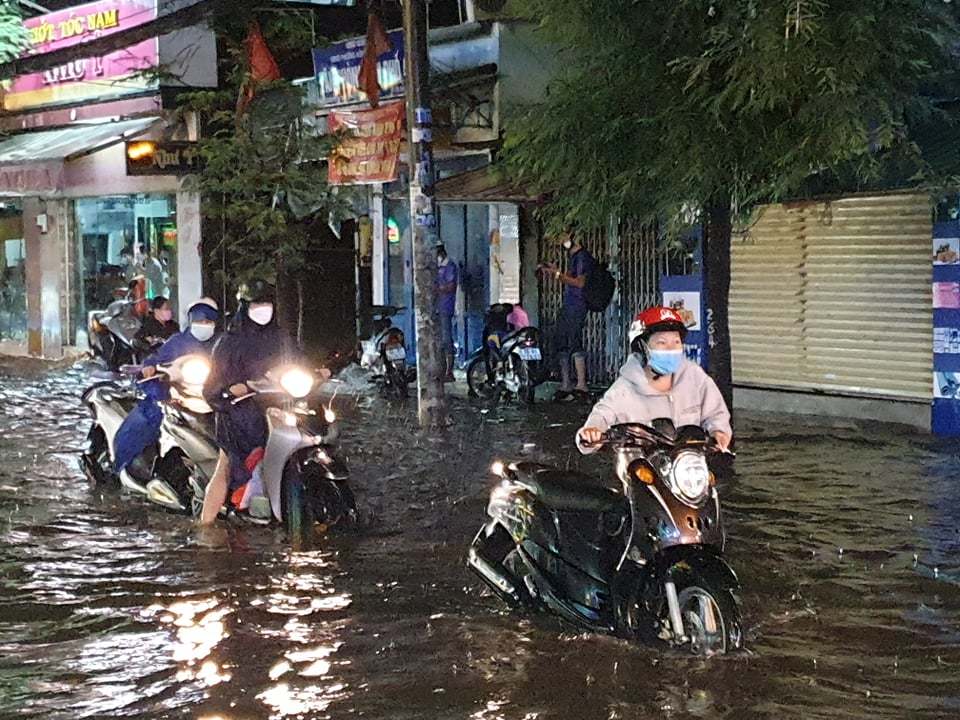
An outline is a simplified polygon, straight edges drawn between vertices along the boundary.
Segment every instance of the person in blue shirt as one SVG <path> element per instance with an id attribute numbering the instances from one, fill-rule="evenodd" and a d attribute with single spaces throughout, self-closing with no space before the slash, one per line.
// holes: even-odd
<path id="1" fill-rule="evenodd" d="M 564 287 L 562 307 L 555 330 L 554 345 L 558 357 L 561 385 L 553 399 L 562 402 L 573 400 L 589 401 L 590 397 L 587 385 L 586 358 L 583 342 L 583 330 L 588 311 L 585 290 L 587 279 L 596 264 L 595 258 L 578 242 L 575 234 L 568 232 L 561 237 L 562 246 L 569 254 L 568 269 L 565 273 L 554 264 L 541 265 L 541 272 L 552 274 Z M 576 376 L 576 387 L 572 383 L 570 364 L 572 360 Z"/>
<path id="2" fill-rule="evenodd" d="M 454 382 L 453 370 L 454 366 L 455 350 L 453 338 L 452 323 L 455 310 L 458 281 L 458 269 L 456 263 L 451 261 L 443 244 L 438 244 L 436 248 L 438 269 L 436 279 L 436 314 L 438 319 L 441 350 L 444 354 L 445 365 L 443 382 Z"/>
<path id="3" fill-rule="evenodd" d="M 157 381 L 143 384 L 145 396 L 124 420 L 116 434 L 114 468 L 118 473 L 126 468 L 143 450 L 158 439 L 163 415 L 158 403 L 169 400 L 169 390 L 165 382 Z M 202 298 L 188 308 L 189 325 L 187 329 L 174 334 L 154 352 L 145 358 L 142 364 L 141 375 L 145 378 L 152 378 L 156 373 L 156 366 L 174 361 L 180 357 L 191 354 L 211 355 L 216 337 L 216 325 L 220 315 L 217 303 L 209 298 Z"/>

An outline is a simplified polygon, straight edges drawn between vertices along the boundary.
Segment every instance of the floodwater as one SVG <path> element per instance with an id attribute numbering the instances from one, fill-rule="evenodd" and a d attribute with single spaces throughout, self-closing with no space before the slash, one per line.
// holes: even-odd
<path id="1" fill-rule="evenodd" d="M 720 486 L 728 530 L 729 559 L 743 580 L 747 651 L 706 661 L 605 637 L 575 634 L 550 619 L 507 613 L 464 568 L 464 551 L 481 521 L 491 460 L 517 454 L 526 441 L 557 463 L 580 463 L 565 444 L 586 409 L 550 406 L 489 412 L 456 403 L 456 424 L 441 440 L 418 437 L 410 413 L 380 404 L 354 408 L 342 397 L 343 443 L 368 522 L 359 530 L 333 530 L 318 550 L 294 553 L 275 530 L 246 528 L 200 532 L 184 519 L 114 492 L 92 492 L 77 466 L 88 421 L 78 399 L 85 375 L 76 370 L 27 379 L 0 378 L 0 718 L 384 718 L 563 719 L 668 718 L 957 718 L 960 709 L 960 448 L 894 427 L 805 426 L 791 417 L 740 417 L 737 475 Z"/>

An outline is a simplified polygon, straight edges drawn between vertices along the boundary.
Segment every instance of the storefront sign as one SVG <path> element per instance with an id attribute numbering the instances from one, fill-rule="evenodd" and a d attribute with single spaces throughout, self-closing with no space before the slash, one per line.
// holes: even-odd
<path id="1" fill-rule="evenodd" d="M 23 75 L 4 85 L 4 92 L 0 94 L 4 111 L 12 111 L 99 99 L 113 98 L 157 88 L 157 79 L 137 76 L 138 72 L 158 66 L 158 40 L 151 38 L 99 57 L 79 59 L 41 72 Z M 156 18 L 156 0 L 102 0 L 69 8 L 26 20 L 30 47 L 26 54 L 31 55 L 50 52 L 119 32 Z"/>
<path id="2" fill-rule="evenodd" d="M 188 142 L 158 141 L 143 140 L 126 142 L 126 161 L 127 175 L 185 175 L 195 173 L 202 169 L 202 159 L 197 144 Z"/>
<path id="3" fill-rule="evenodd" d="M 336 43 L 326 48 L 313 50 L 314 69 L 322 105 L 355 103 L 365 101 L 368 96 L 359 88 L 358 75 L 365 49 L 365 37 L 358 37 L 347 41 Z M 380 100 L 403 96 L 403 65 L 404 59 L 402 30 L 388 33 L 393 49 L 379 57 L 377 72 L 379 84 L 381 88 Z"/>
<path id="4" fill-rule="evenodd" d="M 404 103 L 396 102 L 373 109 L 331 112 L 328 121 L 330 133 L 346 132 L 347 136 L 329 158 L 329 182 L 335 185 L 391 182 L 397 178 L 400 145 L 403 135 L 403 124 Z"/>

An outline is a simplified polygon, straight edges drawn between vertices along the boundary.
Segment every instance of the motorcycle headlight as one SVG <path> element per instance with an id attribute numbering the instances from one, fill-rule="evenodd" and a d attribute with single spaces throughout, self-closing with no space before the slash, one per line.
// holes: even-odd
<path id="1" fill-rule="evenodd" d="M 314 383 L 314 379 L 312 375 L 300 368 L 291 368 L 283 373 L 280 379 L 280 384 L 284 391 L 295 398 L 301 398 L 307 396 L 310 392 Z"/>
<path id="2" fill-rule="evenodd" d="M 705 499 L 709 491 L 709 472 L 706 460 L 703 456 L 697 453 L 684 452 L 678 455 L 673 465 L 671 473 L 673 489 L 680 499 L 693 504 L 698 504 Z"/>
<path id="3" fill-rule="evenodd" d="M 193 358 L 186 361 L 181 368 L 181 373 L 184 383 L 188 385 L 203 386 L 209 375 L 211 368 L 210 364 L 205 358 Z"/>

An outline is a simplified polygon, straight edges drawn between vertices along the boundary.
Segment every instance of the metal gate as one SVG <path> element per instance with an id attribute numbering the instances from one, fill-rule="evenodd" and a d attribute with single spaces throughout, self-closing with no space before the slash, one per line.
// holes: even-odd
<path id="1" fill-rule="evenodd" d="M 666 258 L 658 249 L 656 228 L 631 220 L 611 224 L 607 231 L 597 231 L 578 236 L 581 243 L 599 262 L 605 262 L 616 280 L 616 293 L 605 313 L 589 313 L 584 333 L 584 344 L 587 354 L 588 379 L 591 383 L 608 384 L 615 378 L 627 354 L 627 327 L 638 309 L 659 302 L 659 276 L 667 270 Z M 554 358 L 553 330 L 562 304 L 563 286 L 552 276 L 539 278 L 539 314 L 541 326 L 545 331 L 545 340 L 548 357 Z M 540 244 L 540 263 L 556 263 L 566 270 L 568 255 L 554 238 L 542 238 Z"/>
<path id="2" fill-rule="evenodd" d="M 928 196 L 914 193 L 851 196 L 831 201 L 765 206 L 744 236 L 733 241 L 730 307 L 734 382 L 738 384 L 929 401 L 932 395 L 933 346 L 931 280 L 931 210 Z"/>

